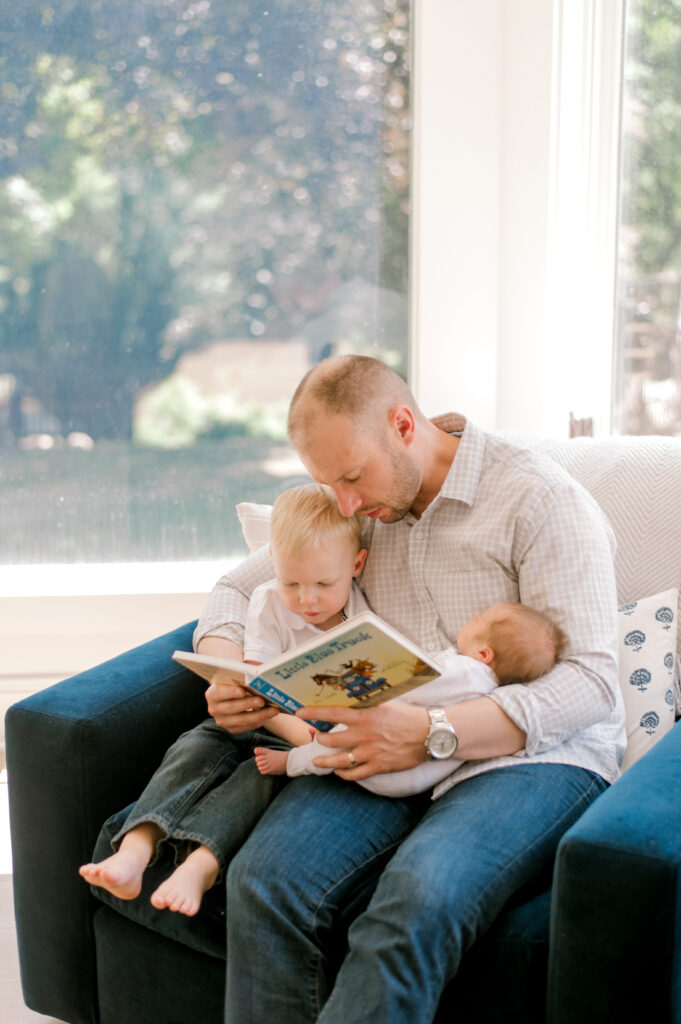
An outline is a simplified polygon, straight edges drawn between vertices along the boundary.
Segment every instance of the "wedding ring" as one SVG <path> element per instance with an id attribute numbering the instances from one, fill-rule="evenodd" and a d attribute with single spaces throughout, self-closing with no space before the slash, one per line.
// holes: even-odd
<path id="1" fill-rule="evenodd" d="M 353 768 L 357 766 L 357 762 L 352 750 L 347 750 L 347 754 L 351 767 Z"/>

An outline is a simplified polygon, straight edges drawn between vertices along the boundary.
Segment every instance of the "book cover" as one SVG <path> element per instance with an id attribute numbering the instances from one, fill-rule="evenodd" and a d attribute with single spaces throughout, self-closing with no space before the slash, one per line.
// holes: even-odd
<path id="1" fill-rule="evenodd" d="M 216 657 L 178 651 L 173 654 L 174 659 L 211 682 L 217 673 L 224 670 L 240 675 L 243 685 L 286 712 L 294 713 L 299 707 L 371 707 L 397 696 L 438 677 L 441 673 L 421 650 L 371 612 L 363 612 L 358 615 L 268 662 L 255 666 Z M 333 727 L 331 723 L 313 721 L 314 726 L 326 732 Z"/>

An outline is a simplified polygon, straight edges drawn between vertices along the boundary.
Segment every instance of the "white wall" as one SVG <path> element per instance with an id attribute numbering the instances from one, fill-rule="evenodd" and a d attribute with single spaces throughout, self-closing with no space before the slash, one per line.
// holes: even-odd
<path id="1" fill-rule="evenodd" d="M 609 420 L 616 223 L 619 78 L 623 0 L 477 0 L 424 0 L 416 5 L 416 38 L 413 287 L 414 384 L 423 408 L 430 413 L 456 408 L 489 429 L 509 429 L 544 435 L 567 436 L 569 414 L 595 417 L 598 433 L 609 432 Z"/>
<path id="2" fill-rule="evenodd" d="M 12 703 L 55 682 L 92 666 L 196 618 L 205 600 L 205 593 L 181 593 L 177 594 L 84 595 L 0 597 L 0 649 L 2 656 L 0 667 L 0 750 L 4 733 L 4 713 Z"/>
<path id="3" fill-rule="evenodd" d="M 502 0 L 476 0 L 476 4 L 458 0 L 425 0 L 414 4 L 414 53 L 412 177 L 412 384 L 425 412 L 432 414 L 451 409 L 463 410 L 482 425 L 494 423 L 496 415 L 496 370 L 500 243 L 500 187 L 504 17 Z"/>

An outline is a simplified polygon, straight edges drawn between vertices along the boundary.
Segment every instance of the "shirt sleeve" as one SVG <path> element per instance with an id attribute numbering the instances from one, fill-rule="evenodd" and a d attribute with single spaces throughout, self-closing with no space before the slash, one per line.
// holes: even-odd
<path id="1" fill-rule="evenodd" d="M 194 650 L 205 636 L 217 636 L 234 642 L 243 648 L 244 638 L 244 630 L 250 597 L 257 586 L 273 578 L 274 574 L 268 547 L 264 547 L 246 559 L 219 580 L 210 594 L 199 619 L 193 638 Z"/>
<path id="2" fill-rule="evenodd" d="M 546 751 L 588 727 L 622 711 L 618 693 L 617 662 L 617 604 L 614 565 L 614 536 L 605 516 L 586 492 L 567 486 L 558 490 L 546 514 L 532 536 L 525 536 L 525 548 L 519 559 L 519 598 L 521 602 L 539 609 L 554 618 L 567 634 L 568 644 L 561 660 L 548 674 L 528 684 L 513 684 L 497 688 L 490 696 L 526 735 L 525 749 L 520 754 L 534 755 Z"/>
<path id="3" fill-rule="evenodd" d="M 280 627 L 273 604 L 273 590 L 266 584 L 256 588 L 251 597 L 248 608 L 244 634 L 244 659 L 263 663 L 282 654 L 285 648 Z"/>

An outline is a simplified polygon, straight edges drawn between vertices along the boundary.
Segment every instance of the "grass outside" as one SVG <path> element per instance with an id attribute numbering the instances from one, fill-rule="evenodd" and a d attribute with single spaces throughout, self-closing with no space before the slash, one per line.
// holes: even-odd
<path id="1" fill-rule="evenodd" d="M 246 553 L 234 507 L 239 501 L 272 502 L 280 491 L 308 479 L 285 443 L 248 437 L 200 440 L 194 447 L 172 451 L 139 447 L 123 441 L 100 442 L 91 452 L 66 449 L 37 452 L 4 452 L 0 461 L 0 564 L 204 560 Z"/>

